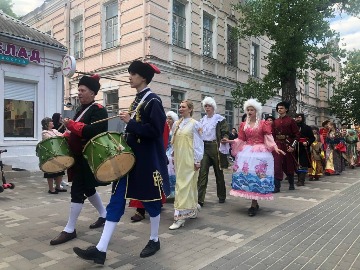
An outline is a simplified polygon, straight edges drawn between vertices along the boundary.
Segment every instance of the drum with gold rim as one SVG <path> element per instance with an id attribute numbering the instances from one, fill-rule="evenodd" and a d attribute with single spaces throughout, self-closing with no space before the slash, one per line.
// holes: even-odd
<path id="1" fill-rule="evenodd" d="M 97 180 L 104 183 L 119 180 L 119 178 L 129 173 L 129 172 L 133 167 L 135 163 L 135 157 L 131 149 L 127 144 L 122 134 L 115 132 L 104 132 L 94 137 L 88 141 L 84 148 L 83 153 L 84 158 L 87 160 L 89 165 Z"/>
<path id="2" fill-rule="evenodd" d="M 36 154 L 39 158 L 39 166 L 42 171 L 48 173 L 55 173 L 63 171 L 71 167 L 74 163 L 74 159 L 67 143 L 66 138 L 59 136 L 55 136 L 44 140 L 38 143 L 36 147 Z"/>

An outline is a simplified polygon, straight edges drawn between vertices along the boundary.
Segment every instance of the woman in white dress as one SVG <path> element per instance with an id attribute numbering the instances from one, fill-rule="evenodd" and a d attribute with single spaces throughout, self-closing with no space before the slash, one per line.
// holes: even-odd
<path id="1" fill-rule="evenodd" d="M 262 106 L 256 99 L 249 99 L 244 104 L 244 110 L 247 114 L 246 121 L 241 123 L 239 129 L 238 138 L 234 140 L 229 140 L 225 139 L 222 141 L 232 143 L 232 155 L 236 157 L 233 167 L 232 184 L 230 195 L 253 200 L 251 206 L 248 210 L 248 216 L 255 216 L 259 207 L 258 200 L 273 200 L 274 180 L 274 159 L 272 153 L 273 149 L 276 153 L 286 154 L 278 148 L 272 136 L 272 128 L 269 122 L 260 119 L 261 115 Z"/>
<path id="2" fill-rule="evenodd" d="M 197 182 L 200 165 L 204 151 L 204 145 L 201 136 L 201 128 L 200 123 L 192 118 L 193 111 L 194 107 L 192 101 L 186 100 L 180 103 L 179 113 L 182 117 L 173 126 L 173 137 L 172 141 L 173 147 L 173 152 L 176 178 L 174 209 L 174 223 L 169 228 L 170 230 L 174 230 L 184 226 L 186 218 L 195 218 L 199 209 L 198 200 Z"/>

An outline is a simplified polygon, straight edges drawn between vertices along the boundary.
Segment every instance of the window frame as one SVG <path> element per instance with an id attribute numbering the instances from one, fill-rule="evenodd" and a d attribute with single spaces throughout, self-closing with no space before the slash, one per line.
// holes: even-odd
<path id="1" fill-rule="evenodd" d="M 184 2 L 178 0 L 174 0 L 173 2 L 172 17 L 172 44 L 179 47 L 184 48 L 186 48 L 186 38 L 187 31 L 186 10 L 186 3 L 182 3 Z M 181 14 L 176 14 L 174 9 L 175 7 L 175 3 L 179 5 L 183 6 L 183 15 Z M 179 36 L 180 36 L 179 26 L 180 27 L 182 27 L 183 34 L 182 35 L 183 40 L 180 40 Z"/>
<path id="2" fill-rule="evenodd" d="M 118 1 L 109 1 L 103 5 L 103 30 L 104 28 L 103 35 L 103 40 L 102 44 L 103 46 L 103 50 L 106 50 L 114 48 L 118 46 L 119 44 L 119 38 L 120 28 L 119 30 L 120 25 L 119 20 L 119 12 Z M 114 17 L 107 18 L 107 9 L 111 7 L 114 4 L 117 8 L 117 13 Z M 107 25 L 110 21 L 112 25 L 112 27 L 111 25 L 112 31 L 111 30 L 112 40 L 108 42 L 107 40 L 108 36 L 108 29 Z"/>
<path id="3" fill-rule="evenodd" d="M 238 38 L 234 39 L 232 36 L 232 31 L 236 28 L 228 24 L 227 25 L 227 64 L 234 67 L 238 67 Z M 234 51 L 230 50 L 233 49 Z M 231 57 L 231 59 L 228 58 Z"/>
<path id="4" fill-rule="evenodd" d="M 305 95 L 309 95 L 309 72 L 307 71 L 305 71 L 304 80 L 304 93 Z"/>
<path id="5" fill-rule="evenodd" d="M 170 100 L 170 110 L 173 111 L 178 115 L 179 115 L 179 106 L 181 102 L 182 101 L 186 99 L 186 92 L 176 89 L 171 89 Z M 180 94 L 182 96 L 180 100 L 178 100 L 178 103 L 174 102 L 173 101 L 173 93 Z"/>
<path id="6" fill-rule="evenodd" d="M 25 138 L 29 140 L 35 139 L 37 135 L 37 127 L 36 122 L 37 108 L 38 98 L 37 100 L 38 82 L 36 81 L 30 80 L 23 78 L 20 79 L 15 77 L 7 76 L 5 74 L 4 83 L 3 101 L 4 106 L 3 111 L 4 115 L 3 132 L 2 136 L 4 141 L 9 140 L 21 140 Z M 29 88 L 25 87 L 20 87 L 23 94 L 24 93 L 23 89 L 31 90 L 31 100 L 26 100 L 16 95 L 17 99 L 11 98 L 11 93 L 17 93 L 6 88 L 7 81 L 13 84 L 19 83 L 22 84 L 27 84 Z M 19 115 L 14 115 L 14 119 L 13 116 L 12 111 L 16 111 L 13 109 L 7 110 L 6 104 L 8 105 L 13 104 L 14 100 L 16 102 L 24 102 L 26 105 L 28 102 L 32 103 L 32 109 L 30 106 L 28 111 L 32 111 L 32 118 L 28 116 L 27 110 Z M 26 134 L 23 134 L 15 136 L 14 133 L 11 135 L 7 135 L 5 125 L 11 122 L 5 120 L 12 120 L 13 124 L 8 125 L 13 125 L 13 129 L 19 129 L 23 128 L 23 132 L 27 133 L 26 130 L 30 128 L 30 135 Z M 31 127 L 27 127 L 28 123 L 27 120 L 32 120 Z M 10 91 L 8 95 L 6 91 Z M 10 112 L 10 119 L 8 117 Z M 20 106 L 23 108 L 25 106 Z M 18 111 L 18 109 L 15 110 Z"/>
<path id="7" fill-rule="evenodd" d="M 315 79 L 315 97 L 318 98 L 319 98 L 319 80 L 317 79 Z"/>
<path id="8" fill-rule="evenodd" d="M 202 36 L 203 42 L 202 47 L 204 57 L 205 56 L 213 58 L 214 52 L 214 43 L 213 45 L 214 39 L 214 17 L 204 11 L 203 14 L 203 21 L 202 19 L 203 29 Z M 205 19 L 209 19 L 209 24 L 211 28 L 212 29 L 209 29 L 205 28 Z M 209 45 L 204 44 L 206 40 L 210 42 L 206 43 Z M 207 48 L 210 50 L 205 50 L 205 48 Z"/>
<path id="9" fill-rule="evenodd" d="M 84 40 L 83 21 L 83 17 L 73 20 L 73 50 L 75 59 L 83 58 L 84 54 Z M 76 23 L 80 23 L 80 30 L 76 32 L 76 26 L 75 28 Z M 77 51 L 77 35 L 80 35 L 78 43 L 80 48 Z"/>
<path id="10" fill-rule="evenodd" d="M 234 126 L 234 102 L 232 100 L 226 99 L 225 102 L 225 111 L 224 116 L 230 128 Z M 231 102 L 231 109 L 228 109 L 227 107 L 229 102 L 230 104 Z"/>
<path id="11" fill-rule="evenodd" d="M 260 76 L 260 45 L 254 42 L 251 43 L 250 54 L 250 74 L 252 77 L 259 78 Z"/>

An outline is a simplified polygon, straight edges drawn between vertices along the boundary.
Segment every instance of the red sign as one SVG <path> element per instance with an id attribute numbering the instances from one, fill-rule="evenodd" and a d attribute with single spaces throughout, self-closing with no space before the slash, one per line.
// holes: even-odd
<path id="1" fill-rule="evenodd" d="M 13 44 L 8 44 L 0 42 L 0 54 L 11 56 L 19 58 L 21 58 L 31 61 L 29 62 L 40 63 L 41 61 L 40 57 L 40 53 L 39 51 L 34 49 L 30 50 L 28 50 L 24 47 L 18 47 Z"/>

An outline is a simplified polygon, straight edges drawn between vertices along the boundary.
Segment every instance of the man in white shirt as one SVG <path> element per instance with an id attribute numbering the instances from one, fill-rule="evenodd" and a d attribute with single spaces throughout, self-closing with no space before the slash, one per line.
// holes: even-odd
<path id="1" fill-rule="evenodd" d="M 228 144 L 226 145 L 220 143 L 221 139 L 226 138 L 228 139 L 229 129 L 225 117 L 215 113 L 217 107 L 214 99 L 210 97 L 205 97 L 202 104 L 206 114 L 200 121 L 202 128 L 202 138 L 204 142 L 204 155 L 201 164 L 198 181 L 198 203 L 203 206 L 207 187 L 209 170 L 210 166 L 213 166 L 216 179 L 217 195 L 219 199 L 219 203 L 224 203 L 226 199 L 226 190 L 224 178 L 223 169 L 229 166 L 227 155 L 229 148 Z M 224 148 L 220 153 L 219 147 Z"/>

